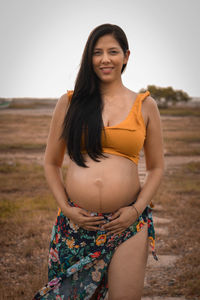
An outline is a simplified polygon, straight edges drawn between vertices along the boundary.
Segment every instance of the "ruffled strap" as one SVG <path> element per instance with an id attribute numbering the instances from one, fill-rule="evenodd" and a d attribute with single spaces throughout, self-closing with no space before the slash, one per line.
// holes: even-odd
<path id="1" fill-rule="evenodd" d="M 70 102 L 74 91 L 72 90 L 67 90 L 67 94 L 69 99 Z"/>
<path id="2" fill-rule="evenodd" d="M 145 92 L 140 94 L 142 96 L 140 98 L 141 102 L 145 100 L 150 94 L 150 92 L 148 91 Z"/>

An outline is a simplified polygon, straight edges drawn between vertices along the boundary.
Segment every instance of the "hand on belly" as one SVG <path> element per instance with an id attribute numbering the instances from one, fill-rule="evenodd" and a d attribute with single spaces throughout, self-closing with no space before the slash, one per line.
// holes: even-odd
<path id="1" fill-rule="evenodd" d="M 88 212 L 84 209 L 77 207 L 71 207 L 69 213 L 69 217 L 71 226 L 73 226 L 73 229 L 76 230 L 76 226 L 81 227 L 87 230 L 94 231 L 99 230 L 101 229 L 101 225 L 105 224 L 105 221 L 103 216 L 91 216 L 91 213 Z M 72 221 L 72 225 L 71 223 Z"/>
<path id="2" fill-rule="evenodd" d="M 107 234 L 119 234 L 123 232 L 124 231 L 137 220 L 137 214 L 133 207 L 131 206 L 127 206 L 119 209 L 110 217 L 109 218 L 110 222 L 104 225 L 102 225 L 103 230 L 107 231 Z"/>

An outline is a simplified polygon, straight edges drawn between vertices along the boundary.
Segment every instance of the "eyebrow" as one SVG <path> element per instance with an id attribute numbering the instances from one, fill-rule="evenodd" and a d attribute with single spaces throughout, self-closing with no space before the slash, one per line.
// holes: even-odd
<path id="1" fill-rule="evenodd" d="M 118 47 L 112 47 L 107 50 L 115 49 L 118 49 Z M 102 50 L 102 48 L 94 48 L 94 50 Z"/>

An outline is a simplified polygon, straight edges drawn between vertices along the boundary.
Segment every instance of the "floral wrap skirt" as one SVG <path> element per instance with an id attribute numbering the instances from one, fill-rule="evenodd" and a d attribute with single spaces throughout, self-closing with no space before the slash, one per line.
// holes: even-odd
<path id="1" fill-rule="evenodd" d="M 53 227 L 52 232 L 49 250 L 48 271 L 48 278 L 49 282 L 42 288 L 38 291 L 33 300 L 39 299 L 70 300 L 89 300 L 97 292 L 96 300 L 101 300 L 105 299 L 108 289 L 108 281 L 107 274 L 109 264 L 116 248 L 122 243 L 140 231 L 144 224 L 148 223 L 148 236 L 154 259 L 158 260 L 155 251 L 155 234 L 152 216 L 152 209 L 148 205 L 136 221 L 123 232 L 116 235 L 112 234 L 108 235 L 105 230 L 91 231 L 79 227 L 64 215 L 60 209 L 59 209 L 56 221 Z M 103 216 L 107 223 L 109 221 L 108 217 L 113 213 L 97 213 L 95 212 L 90 215 L 99 216 Z M 68 196 L 68 201 L 71 206 L 80 207 L 73 203 Z M 98 292 L 96 291 L 98 287 Z"/>

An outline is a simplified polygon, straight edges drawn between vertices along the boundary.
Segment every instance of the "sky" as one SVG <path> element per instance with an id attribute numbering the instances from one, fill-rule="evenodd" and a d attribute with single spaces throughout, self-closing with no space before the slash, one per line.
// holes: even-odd
<path id="1" fill-rule="evenodd" d="M 126 34 L 129 42 L 130 56 L 126 70 L 122 76 L 123 84 L 135 92 L 150 85 L 165 87 L 171 86 L 175 89 L 186 91 L 190 97 L 200 97 L 200 20 L 199 16 L 200 6 L 200 0 L 100 0 L 0 0 L 0 37 L 1 41 L 0 54 L 0 97 L 43 97 L 58 98 L 68 90 L 73 89 L 76 77 L 79 69 L 81 58 L 85 44 L 90 33 L 96 26 L 106 23 L 116 24 L 122 28 Z"/>

